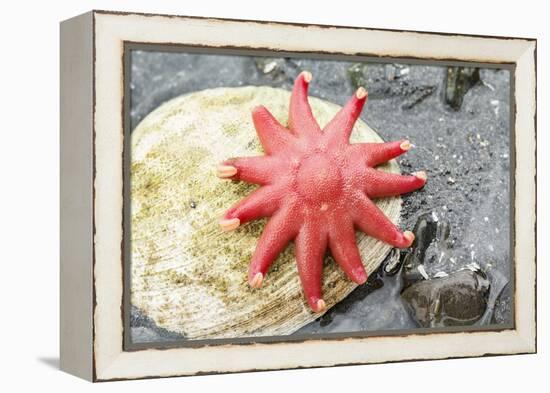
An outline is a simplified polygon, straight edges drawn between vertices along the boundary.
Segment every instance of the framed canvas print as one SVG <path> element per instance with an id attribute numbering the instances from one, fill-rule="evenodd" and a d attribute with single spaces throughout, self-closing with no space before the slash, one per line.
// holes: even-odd
<path id="1" fill-rule="evenodd" d="M 536 352 L 536 39 L 441 34 L 346 27 L 95 11 L 61 22 L 61 369 L 87 379 L 97 381 L 508 354 Z"/>

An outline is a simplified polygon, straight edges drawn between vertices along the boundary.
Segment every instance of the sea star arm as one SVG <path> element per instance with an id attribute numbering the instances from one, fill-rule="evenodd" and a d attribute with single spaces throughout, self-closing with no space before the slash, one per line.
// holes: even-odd
<path id="1" fill-rule="evenodd" d="M 361 87 L 357 91 L 347 103 L 333 118 L 324 128 L 323 131 L 326 142 L 329 146 L 335 143 L 348 143 L 355 123 L 360 115 L 367 98 L 367 93 L 365 89 Z"/>
<path id="2" fill-rule="evenodd" d="M 272 156 L 257 156 L 253 157 L 240 157 L 227 160 L 217 167 L 217 176 L 221 178 L 244 181 L 250 183 L 264 185 L 272 182 L 274 178 L 277 178 L 279 173 L 285 173 L 287 167 L 284 161 Z"/>
<path id="3" fill-rule="evenodd" d="M 333 221 L 329 235 L 329 246 L 332 254 L 335 260 L 350 279 L 358 284 L 363 284 L 367 279 L 367 274 L 364 268 L 356 242 L 356 238 L 353 223 L 349 220 L 340 218 Z"/>
<path id="4" fill-rule="evenodd" d="M 282 208 L 273 215 L 266 224 L 260 237 L 249 267 L 248 277 L 250 286 L 254 288 L 260 288 L 269 268 L 277 257 L 286 247 L 289 242 L 294 239 L 297 233 L 296 225 L 293 224 L 293 212 L 287 208 Z"/>
<path id="5" fill-rule="evenodd" d="M 412 146 L 408 140 L 402 140 L 398 141 L 381 143 L 361 143 L 352 145 L 352 153 L 360 160 L 364 160 L 367 166 L 373 167 L 384 163 L 408 151 Z"/>
<path id="6" fill-rule="evenodd" d="M 407 231 L 402 233 L 366 195 L 361 194 L 356 199 L 353 219 L 358 228 L 368 235 L 398 248 L 405 248 L 410 246 L 414 239 L 414 233 Z"/>
<path id="7" fill-rule="evenodd" d="M 273 186 L 268 186 L 261 187 L 253 192 L 243 199 L 236 203 L 233 207 L 228 210 L 220 222 L 220 224 L 225 231 L 236 229 L 241 224 L 260 218 L 272 216 L 279 206 L 279 195 Z"/>
<path id="8" fill-rule="evenodd" d="M 322 291 L 321 282 L 323 267 L 323 263 L 327 242 L 327 236 L 318 223 L 309 221 L 301 228 L 295 240 L 295 251 L 298 271 L 306 299 L 314 312 L 320 312 L 324 310 L 326 305 L 322 297 Z"/>
<path id="9" fill-rule="evenodd" d="M 311 138 L 317 138 L 320 134 L 321 130 L 316 120 L 313 115 L 308 99 L 308 87 L 312 77 L 310 73 L 304 70 L 296 79 L 291 96 L 289 108 L 289 129 L 298 136 L 303 136 Z"/>
<path id="10" fill-rule="evenodd" d="M 409 193 L 422 187 L 425 185 L 427 177 L 426 173 L 422 171 L 407 176 L 385 172 L 367 167 L 367 175 L 369 179 L 366 186 L 366 194 L 371 198 L 375 198 L 393 196 Z"/>
<path id="11" fill-rule="evenodd" d="M 252 116 L 254 125 L 262 146 L 267 154 L 271 154 L 288 149 L 292 145 L 295 138 L 285 127 L 280 124 L 277 120 L 265 107 L 260 105 L 256 107 L 252 110 Z"/>

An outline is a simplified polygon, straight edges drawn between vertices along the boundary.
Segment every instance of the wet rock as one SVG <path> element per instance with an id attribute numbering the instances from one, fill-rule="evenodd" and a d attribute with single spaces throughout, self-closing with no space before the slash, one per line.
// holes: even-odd
<path id="1" fill-rule="evenodd" d="M 401 254 L 399 249 L 395 248 L 394 247 L 386 259 L 385 263 L 383 264 L 385 273 L 390 276 L 394 275 L 400 271 L 402 264 Z"/>
<path id="2" fill-rule="evenodd" d="M 407 305 L 411 316 L 423 327 L 438 327 L 472 325 L 484 315 L 487 305 L 490 286 L 488 279 L 481 271 L 473 271 L 469 269 L 464 269 L 445 277 L 435 278 L 415 283 L 403 291 L 402 298 Z"/>
<path id="3" fill-rule="evenodd" d="M 405 101 L 402 105 L 402 109 L 411 109 L 415 106 L 422 102 L 427 98 L 433 94 L 436 89 L 436 86 L 425 85 L 427 86 L 419 86 L 411 92 Z"/>
<path id="4" fill-rule="evenodd" d="M 409 313 L 422 327 L 433 327 L 476 324 L 485 325 L 492 323 L 493 314 L 498 314 L 499 310 L 504 310 L 503 315 L 510 315 L 504 304 L 500 305 L 497 300 L 508 283 L 508 279 L 503 273 L 493 267 L 493 260 L 483 264 L 483 270 L 474 259 L 476 253 L 471 243 L 469 249 L 469 254 L 461 247 L 454 249 L 454 242 L 450 240 L 451 231 L 450 222 L 443 218 L 443 214 L 433 211 L 419 216 L 414 228 L 415 239 L 410 251 L 403 256 L 403 289 L 401 296 L 407 305 Z M 489 220 L 484 218 L 484 223 Z"/>
<path id="5" fill-rule="evenodd" d="M 444 100 L 445 103 L 455 110 L 460 110 L 464 97 L 471 87 L 480 82 L 480 73 L 479 68 L 467 67 L 453 66 L 447 68 L 447 72 L 445 77 Z"/>
<path id="6" fill-rule="evenodd" d="M 367 86 L 368 79 L 367 74 L 367 65 L 364 63 L 356 63 L 351 66 L 347 69 L 348 76 L 352 85 L 354 89 L 361 87 Z"/>
<path id="7" fill-rule="evenodd" d="M 259 71 L 263 74 L 269 76 L 272 80 L 277 81 L 281 81 L 286 78 L 285 65 L 285 60 L 281 58 L 259 57 L 254 60 L 256 66 Z"/>
<path id="8" fill-rule="evenodd" d="M 409 74 L 410 70 L 408 66 L 400 64 L 386 64 L 384 67 L 385 76 L 388 81 L 392 81 L 399 78 L 403 77 Z"/>
<path id="9" fill-rule="evenodd" d="M 396 67 L 392 64 L 386 64 L 385 67 L 385 75 L 387 80 L 391 81 L 395 79 L 397 77 L 399 77 L 399 73 L 397 71 Z"/>
<path id="10" fill-rule="evenodd" d="M 415 237 L 410 252 L 404 255 L 403 261 L 404 269 L 403 273 L 404 287 L 408 287 L 416 282 L 427 279 L 440 272 L 445 272 L 452 269 L 452 264 L 449 239 L 450 233 L 450 225 L 448 221 L 439 217 L 438 213 L 434 211 L 433 212 L 422 214 L 418 219 L 413 230 Z"/>

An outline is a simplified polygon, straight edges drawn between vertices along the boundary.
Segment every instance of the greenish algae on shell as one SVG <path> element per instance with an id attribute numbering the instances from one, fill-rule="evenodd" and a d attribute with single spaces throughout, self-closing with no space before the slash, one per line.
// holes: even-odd
<path id="1" fill-rule="evenodd" d="M 257 187 L 249 184 L 219 180 L 215 174 L 216 164 L 230 157 L 259 155 L 263 153 L 252 123 L 250 109 L 257 105 L 265 105 L 282 124 L 286 125 L 290 91 L 269 87 L 243 87 L 210 89 L 178 97 L 164 104 L 147 116 L 132 133 L 131 199 L 131 302 L 160 327 L 179 333 L 190 339 L 223 338 L 289 334 L 320 316 L 311 311 L 303 297 L 294 257 L 294 249 L 292 244 L 280 255 L 270 270 L 261 289 L 251 289 L 247 282 L 248 265 L 266 220 L 253 221 L 228 234 L 221 231 L 217 221 L 225 210 Z M 344 298 L 356 287 L 327 254 L 324 267 L 323 284 L 324 298 L 329 308 Z M 357 239 L 365 267 L 370 275 L 379 265 L 392 247 L 357 232 Z M 322 128 L 335 114 L 340 106 L 315 98 L 309 98 L 314 114 Z M 357 121 L 351 142 L 382 142 L 381 138 L 362 121 Z M 392 221 L 398 223 L 402 199 L 396 197 L 378 200 L 377 204 Z M 392 160 L 382 169 L 399 174 L 399 166 Z"/>

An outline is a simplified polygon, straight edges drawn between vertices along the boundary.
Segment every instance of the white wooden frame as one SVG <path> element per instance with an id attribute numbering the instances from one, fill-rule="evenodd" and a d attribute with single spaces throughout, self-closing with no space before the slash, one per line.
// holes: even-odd
<path id="1" fill-rule="evenodd" d="M 61 369 L 93 381 L 240 371 L 330 366 L 334 365 L 506 354 L 531 353 L 536 351 L 536 62 L 536 40 L 380 30 L 356 28 L 136 14 L 94 11 L 61 23 L 61 346 Z M 280 51 L 318 52 L 385 57 L 514 64 L 515 132 L 514 150 L 516 163 L 513 183 L 515 200 L 515 299 L 514 328 L 500 331 L 455 332 L 385 337 L 348 338 L 336 340 L 309 340 L 305 342 L 280 342 L 245 345 L 234 344 L 208 347 L 123 351 L 123 319 L 121 313 L 123 286 L 122 242 L 123 230 L 123 42 L 165 43 L 215 47 L 258 48 Z"/>

